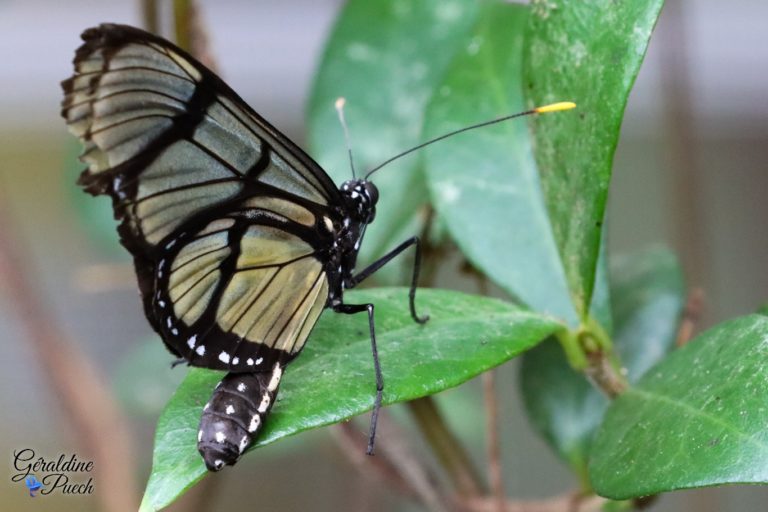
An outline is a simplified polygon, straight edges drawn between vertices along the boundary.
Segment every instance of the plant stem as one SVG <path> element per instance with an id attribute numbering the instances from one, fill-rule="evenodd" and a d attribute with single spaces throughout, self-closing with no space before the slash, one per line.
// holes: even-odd
<path id="1" fill-rule="evenodd" d="M 583 348 L 580 344 L 578 334 L 564 327 L 554 334 L 562 348 L 571 367 L 578 371 L 582 371 L 587 367 L 588 363 L 587 357 Z"/>
<path id="2" fill-rule="evenodd" d="M 612 348 L 612 341 L 610 337 L 600 324 L 591 317 L 587 317 L 583 324 L 575 331 L 564 328 L 555 335 L 563 348 L 570 365 L 576 370 L 584 373 L 593 383 L 597 387 L 612 399 L 622 393 L 629 386 L 621 369 L 621 365 Z"/>
<path id="3" fill-rule="evenodd" d="M 700 319 L 704 303 L 704 293 L 703 289 L 699 287 L 695 287 L 689 293 L 679 326 L 676 338 L 676 346 L 680 347 L 686 344 L 693 336 Z"/>
<path id="4" fill-rule="evenodd" d="M 442 466 L 448 474 L 459 496 L 467 498 L 483 495 L 485 491 L 482 481 L 474 468 L 468 455 L 456 438 L 448 428 L 433 399 L 429 396 L 410 401 L 407 404 L 420 429 Z"/>
<path id="5" fill-rule="evenodd" d="M 584 372 L 591 381 L 611 399 L 622 393 L 629 385 L 621 369 L 622 367 L 613 349 L 613 344 L 609 335 L 594 318 L 589 317 L 578 331 L 579 345 L 584 348 L 588 362 Z"/>
<path id="6" fill-rule="evenodd" d="M 399 491 L 405 496 L 420 500 L 426 509 L 432 512 L 445 511 L 447 499 L 442 495 L 437 483 L 437 479 L 414 453 L 413 448 L 407 443 L 405 434 L 385 415 L 379 417 L 379 429 L 388 441 L 378 445 L 375 458 L 365 455 L 366 439 L 360 437 L 359 432 L 352 422 L 343 422 L 333 426 L 334 436 L 343 452 L 356 468 L 360 470 L 363 476 L 376 477 Z"/>
<path id="7" fill-rule="evenodd" d="M 588 354 L 589 361 L 589 365 L 584 371 L 585 375 L 592 381 L 592 383 L 607 395 L 611 399 L 615 398 L 626 390 L 628 386 L 625 376 L 621 372 L 617 370 L 616 364 L 608 352 L 598 351 Z"/>
<path id="8" fill-rule="evenodd" d="M 501 455 L 499 429 L 498 423 L 499 413 L 498 401 L 496 394 L 495 370 L 492 369 L 482 374 L 484 398 L 487 417 L 487 440 L 488 478 L 490 484 L 492 496 L 496 499 L 497 505 L 496 512 L 504 512 L 505 508 L 506 496 L 504 488 L 502 467 L 501 464 Z"/>
<path id="9" fill-rule="evenodd" d="M 159 24 L 156 0 L 141 0 L 141 9 L 144 28 L 149 32 L 156 34 L 159 34 Z"/>
<path id="10" fill-rule="evenodd" d="M 174 35 L 176 44 L 183 49 L 191 52 L 191 34 L 192 0 L 173 0 L 174 26 Z"/>

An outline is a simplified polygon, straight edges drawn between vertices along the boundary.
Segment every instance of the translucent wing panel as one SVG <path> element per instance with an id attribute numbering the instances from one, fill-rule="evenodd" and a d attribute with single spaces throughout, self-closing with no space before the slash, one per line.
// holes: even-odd
<path id="1" fill-rule="evenodd" d="M 300 150 L 250 109 L 224 84 L 209 71 L 169 43 L 139 30 L 119 25 L 103 25 L 83 33 L 84 44 L 76 53 L 74 76 L 63 83 L 65 94 L 62 112 L 71 130 L 86 145 L 82 158 L 89 165 L 81 177 L 81 183 L 92 193 L 109 193 L 113 198 L 117 217 L 123 220 L 122 239 L 130 250 L 143 256 L 182 227 L 193 216 L 226 204 L 236 204 L 244 194 L 256 196 L 277 195 L 307 205 L 277 209 L 298 222 L 312 222 L 314 218 L 308 209 L 327 207 L 337 191 L 325 173 Z"/>
<path id="2" fill-rule="evenodd" d="M 335 185 L 321 168 L 289 140 L 261 118 L 246 110 L 238 107 L 237 103 L 225 95 L 218 97 L 218 103 L 224 111 L 231 113 L 242 124 L 251 128 L 274 152 L 271 156 L 271 166 L 253 175 L 260 181 L 290 192 L 320 205 L 329 205 L 333 198 L 337 198 Z"/>
<path id="3" fill-rule="evenodd" d="M 173 314 L 186 325 L 191 325 L 198 321 L 208 307 L 212 300 L 215 289 L 222 277 L 221 263 L 231 252 L 229 245 L 229 232 L 218 230 L 214 227 L 206 229 L 204 233 L 181 247 L 171 265 L 170 272 L 167 283 L 168 288 L 167 292 L 173 306 Z M 161 260 L 158 271 L 158 278 L 163 279 L 164 264 L 165 260 Z M 173 328 L 166 320 L 167 328 Z"/>
<path id="4" fill-rule="evenodd" d="M 236 299 L 220 306 L 218 317 L 220 326 L 245 341 L 260 344 L 292 354 L 297 353 L 301 348 L 324 307 L 327 296 L 328 286 L 320 264 L 311 258 L 306 258 L 279 269 L 244 271 L 234 275 L 225 293 L 236 295 Z M 296 293 L 287 293 L 292 289 Z"/>
<path id="5" fill-rule="evenodd" d="M 307 322 L 310 330 L 324 306 L 327 296 L 327 282 L 321 263 L 313 257 L 313 249 L 297 237 L 285 231 L 265 226 L 251 226 L 242 238 L 240 255 L 237 261 L 235 273 L 229 282 L 218 308 L 217 317 L 220 328 L 246 341 L 261 344 L 291 353 L 297 352 L 302 347 L 308 333 L 302 330 Z"/>
<path id="6" fill-rule="evenodd" d="M 241 192 L 244 185 L 227 164 L 213 157 L 200 146 L 191 142 L 179 141 L 166 149 L 144 170 L 140 177 L 135 199 L 131 201 L 129 221 L 133 227 L 133 231 L 141 234 L 146 241 L 153 245 L 157 244 L 196 213 L 224 202 Z"/>
<path id="7" fill-rule="evenodd" d="M 87 60 L 76 62 L 76 73 L 68 87 L 64 108 L 64 113 L 72 132 L 87 143 L 83 159 L 89 166 L 88 171 L 92 173 L 102 172 L 123 163 L 149 147 L 161 135 L 172 127 L 174 118 L 185 113 L 186 105 L 195 92 L 196 84 L 179 65 L 160 48 L 141 43 L 130 43 L 117 48 L 109 46 L 95 47 Z"/>
<path id="8" fill-rule="evenodd" d="M 239 173 L 244 175 L 250 172 L 261 156 L 262 142 L 254 149 L 254 139 L 259 140 L 258 129 L 256 125 L 245 116 L 238 116 L 232 111 L 224 108 L 223 103 L 226 99 L 220 95 L 207 109 L 206 116 L 197 128 L 194 137 L 196 141 L 210 149 L 217 157 L 233 166 Z"/>
<path id="9" fill-rule="evenodd" d="M 243 203 L 242 209 L 257 209 L 261 210 L 267 214 L 271 214 L 275 218 L 282 221 L 292 221 L 307 227 L 312 227 L 316 225 L 316 218 L 314 214 L 306 208 L 294 202 L 285 199 L 269 196 L 256 196 L 249 199 Z"/>
<path id="10" fill-rule="evenodd" d="M 240 242 L 240 254 L 237 265 L 237 270 L 247 270 L 258 267 L 286 265 L 294 260 L 312 255 L 314 251 L 312 247 L 298 237 L 283 229 L 260 225 L 254 225 L 249 227 Z"/>

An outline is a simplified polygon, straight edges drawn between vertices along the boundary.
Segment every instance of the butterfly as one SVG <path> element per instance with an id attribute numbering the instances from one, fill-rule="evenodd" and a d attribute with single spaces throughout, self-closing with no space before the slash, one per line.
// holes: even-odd
<path id="1" fill-rule="evenodd" d="M 414 247 L 416 257 L 409 296 L 410 315 L 419 324 L 428 320 L 416 314 L 415 293 L 420 261 L 420 240 L 413 236 L 364 269 L 356 273 L 357 256 L 367 225 L 374 221 L 379 190 L 368 179 L 352 179 L 337 187 L 324 170 L 309 156 L 252 109 L 229 86 L 189 54 L 161 37 L 126 25 L 104 24 L 82 32 L 83 44 L 76 50 L 73 76 L 63 82 L 62 114 L 70 130 L 85 146 L 80 160 L 88 165 L 77 182 L 91 195 L 110 195 L 122 245 L 132 254 L 146 318 L 171 352 L 192 366 L 228 371 L 202 412 L 197 446 L 209 471 L 235 463 L 256 437 L 273 404 L 285 366 L 299 354 L 324 308 L 343 314 L 367 313 L 376 375 L 376 394 L 368 446 L 372 452 L 377 413 L 382 401 L 383 380 L 376 350 L 373 304 L 346 304 L 343 290 L 353 288 L 407 248 Z"/>

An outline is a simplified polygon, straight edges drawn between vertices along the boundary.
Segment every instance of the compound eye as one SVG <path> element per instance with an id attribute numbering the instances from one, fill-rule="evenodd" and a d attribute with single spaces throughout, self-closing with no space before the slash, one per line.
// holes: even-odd
<path id="1" fill-rule="evenodd" d="M 370 199 L 372 207 L 377 203 L 379 197 L 379 193 L 377 187 L 371 182 L 367 181 L 363 184 L 365 188 L 366 194 Z"/>

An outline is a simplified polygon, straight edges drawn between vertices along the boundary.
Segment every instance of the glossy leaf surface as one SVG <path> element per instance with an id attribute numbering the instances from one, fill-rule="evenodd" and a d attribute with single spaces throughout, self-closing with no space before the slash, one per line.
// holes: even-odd
<path id="1" fill-rule="evenodd" d="M 536 158 L 554 234 L 561 256 L 574 304 L 582 317 L 587 315 L 593 289 L 612 165 L 625 105 L 646 51 L 650 36 L 664 0 L 594 0 L 578 1 L 548 0 L 533 2 L 526 34 L 523 78 L 528 107 L 566 100 L 578 103 L 577 115 L 555 115 L 537 116 L 532 122 Z"/>
<path id="2" fill-rule="evenodd" d="M 589 469 L 594 488 L 599 494 L 616 499 L 644 496 L 672 490 L 730 483 L 768 483 L 768 401 L 765 396 L 768 379 L 768 318 L 756 314 L 728 321 L 701 334 L 664 360 L 612 404 L 596 437 Z"/>

